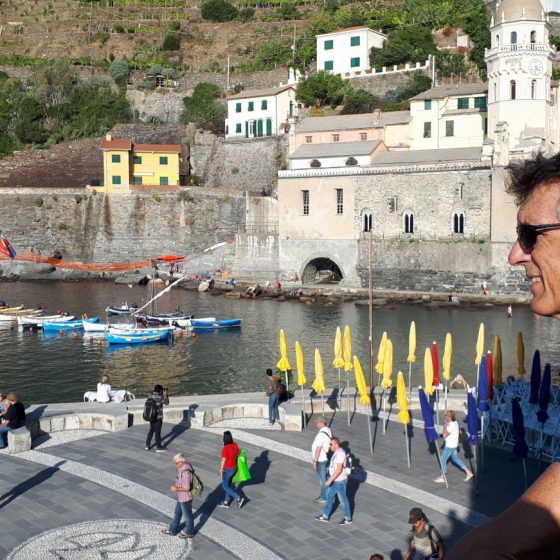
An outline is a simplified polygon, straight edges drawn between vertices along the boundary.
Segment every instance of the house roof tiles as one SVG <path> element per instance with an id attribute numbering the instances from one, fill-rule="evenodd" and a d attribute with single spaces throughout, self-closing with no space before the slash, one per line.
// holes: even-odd
<path id="1" fill-rule="evenodd" d="M 251 98 L 275 96 L 289 89 L 296 89 L 291 85 L 286 85 L 274 88 L 270 88 L 255 90 L 244 90 L 239 93 L 228 98 L 228 101 L 231 100 Z"/>
<path id="2" fill-rule="evenodd" d="M 121 139 L 112 139 L 110 140 L 104 139 L 101 144 L 101 149 L 106 150 L 119 150 L 130 151 L 132 148 L 132 139 L 128 138 Z"/>
<path id="3" fill-rule="evenodd" d="M 481 160 L 481 147 L 470 147 L 468 148 L 457 148 L 433 150 L 423 150 L 401 151 L 387 152 L 379 154 L 372 162 L 372 166 L 400 165 L 426 163 L 434 163 L 473 160 Z"/>
<path id="4" fill-rule="evenodd" d="M 290 155 L 288 159 L 316 158 L 321 157 L 342 157 L 351 156 L 370 155 L 382 142 L 380 139 L 375 141 L 346 142 L 315 144 L 304 144 L 299 147 Z"/>
<path id="5" fill-rule="evenodd" d="M 181 145 L 175 144 L 134 144 L 134 152 L 164 152 L 181 153 L 182 149 Z"/>
<path id="6" fill-rule="evenodd" d="M 488 93 L 488 82 L 477 82 L 479 83 L 459 84 L 454 84 L 437 86 L 421 93 L 412 98 L 412 100 L 439 99 L 454 96 L 470 95 Z"/>
<path id="7" fill-rule="evenodd" d="M 309 117 L 300 122 L 296 128 L 296 133 L 313 132 L 322 132 L 363 129 L 369 129 L 398 124 L 407 124 L 410 120 L 410 111 L 396 111 L 392 112 L 381 113 L 379 125 L 374 125 L 374 114 L 372 113 L 341 115 L 322 117 Z"/>

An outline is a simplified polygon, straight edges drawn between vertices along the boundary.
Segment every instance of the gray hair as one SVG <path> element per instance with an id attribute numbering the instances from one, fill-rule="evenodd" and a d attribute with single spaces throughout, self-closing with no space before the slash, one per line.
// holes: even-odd
<path id="1" fill-rule="evenodd" d="M 174 455 L 173 459 L 174 463 L 181 461 L 182 462 L 186 462 L 186 458 L 184 454 L 182 453 L 178 453 Z"/>
<path id="2" fill-rule="evenodd" d="M 328 424 L 327 419 L 323 416 L 321 416 L 316 419 L 315 424 L 317 424 L 321 423 L 325 425 L 327 425 Z"/>

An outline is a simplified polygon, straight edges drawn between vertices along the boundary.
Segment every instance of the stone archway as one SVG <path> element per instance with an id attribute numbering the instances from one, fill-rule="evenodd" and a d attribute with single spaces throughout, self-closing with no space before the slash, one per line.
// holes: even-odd
<path id="1" fill-rule="evenodd" d="M 302 275 L 302 284 L 328 284 L 339 283 L 343 278 L 342 272 L 339 266 L 332 260 L 326 257 L 318 257 L 310 260 L 304 268 Z"/>

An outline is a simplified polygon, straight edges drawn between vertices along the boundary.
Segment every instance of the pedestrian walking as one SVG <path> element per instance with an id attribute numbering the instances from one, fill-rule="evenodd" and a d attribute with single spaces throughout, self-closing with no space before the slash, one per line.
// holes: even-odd
<path id="1" fill-rule="evenodd" d="M 194 523 L 192 507 L 192 475 L 193 471 L 192 466 L 188 463 L 184 454 L 178 453 L 172 458 L 177 468 L 177 477 L 176 484 L 170 487 L 171 492 L 176 494 L 177 500 L 174 516 L 168 529 L 161 530 L 165 534 L 175 536 L 178 534 L 179 538 L 186 539 L 192 538 L 194 534 Z M 185 526 L 184 531 L 179 532 L 181 518 L 185 518 Z"/>
<path id="2" fill-rule="evenodd" d="M 161 432 L 163 420 L 163 406 L 169 405 L 169 393 L 167 388 L 164 388 L 159 384 L 154 387 L 152 395 L 146 400 L 144 411 L 144 418 L 149 421 L 150 427 L 147 437 L 145 449 L 150 450 L 153 437 L 155 434 L 156 452 L 167 452 L 166 448 L 162 446 L 161 439 Z"/>
<path id="3" fill-rule="evenodd" d="M 327 454 L 329 450 L 332 434 L 330 429 L 327 425 L 327 421 L 325 417 L 321 416 L 315 422 L 318 432 L 313 441 L 311 450 L 312 452 L 313 467 L 316 471 L 320 485 L 320 493 L 319 497 L 315 499 L 315 503 L 326 503 L 327 488 L 326 483 L 327 475 L 328 459 Z"/>
<path id="4" fill-rule="evenodd" d="M 232 480 L 237 470 L 237 459 L 240 453 L 239 447 L 234 441 L 230 431 L 225 431 L 223 435 L 223 447 L 221 455 L 221 461 L 220 472 L 222 479 L 222 484 L 225 494 L 224 500 L 217 506 L 224 508 L 230 508 L 230 500 L 237 500 L 237 509 L 240 509 L 245 502 L 245 498 L 238 493 L 233 486 Z"/>
<path id="5" fill-rule="evenodd" d="M 282 394 L 283 386 L 278 377 L 273 374 L 272 369 L 269 368 L 265 371 L 268 379 L 268 387 L 266 393 L 269 399 L 268 405 L 269 419 L 269 425 L 273 425 L 277 419 L 279 421 L 279 402 L 281 394 Z"/>
<path id="6" fill-rule="evenodd" d="M 416 551 L 426 560 L 445 560 L 445 549 L 442 537 L 434 526 L 429 523 L 422 509 L 418 507 L 413 507 L 409 513 L 409 523 L 412 524 L 412 536 L 410 544 L 404 560 L 412 560 Z"/>
<path id="7" fill-rule="evenodd" d="M 510 318 L 512 317 L 512 307 L 510 304 L 507 309 L 507 317 Z"/>
<path id="8" fill-rule="evenodd" d="M 434 479 L 434 482 L 441 483 L 445 482 L 444 475 L 447 475 L 447 463 L 449 459 L 465 473 L 465 482 L 469 481 L 473 476 L 473 472 L 467 468 L 465 464 L 459 456 L 458 452 L 460 432 L 454 411 L 448 410 L 445 415 L 445 424 L 443 428 L 442 436 L 445 440 L 445 446 L 441 460 L 443 474 Z"/>
<path id="9" fill-rule="evenodd" d="M 332 436 L 330 444 L 332 455 L 329 466 L 329 476 L 326 482 L 327 490 L 326 501 L 323 512 L 320 516 L 315 517 L 316 521 L 328 522 L 334 505 L 335 496 L 338 496 L 339 501 L 343 508 L 343 518 L 338 525 L 348 525 L 352 523 L 352 518 L 349 501 L 346 493 L 347 487 L 348 472 L 345 467 L 347 454 L 340 445 L 340 439 Z"/>

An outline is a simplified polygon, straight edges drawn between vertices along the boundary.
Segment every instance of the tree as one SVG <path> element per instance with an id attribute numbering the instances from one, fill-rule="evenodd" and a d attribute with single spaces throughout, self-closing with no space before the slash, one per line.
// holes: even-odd
<path id="1" fill-rule="evenodd" d="M 483 0 L 474 0 L 474 5 L 466 16 L 464 26 L 464 31 L 468 34 L 474 45 L 470 52 L 469 56 L 470 60 L 476 64 L 482 77 L 485 78 L 486 74 L 486 64 L 484 59 L 485 49 L 490 47 L 490 35 L 488 17 L 486 6 Z"/>
<path id="2" fill-rule="evenodd" d="M 341 103 L 345 95 L 351 88 L 350 84 L 338 76 L 321 71 L 318 71 L 299 84 L 296 96 L 297 100 L 309 106 L 318 106 L 329 105 L 334 108 Z"/>
<path id="3" fill-rule="evenodd" d="M 364 89 L 355 90 L 353 89 L 347 93 L 344 98 L 344 106 L 341 112 L 343 114 L 353 114 L 370 113 L 379 106 L 379 98 Z"/>
<path id="4" fill-rule="evenodd" d="M 381 66 L 389 66 L 401 64 L 408 62 L 423 62 L 427 60 L 429 55 L 437 52 L 430 29 L 422 26 L 416 27 L 404 27 L 396 29 L 389 37 L 381 50 L 377 53 L 376 60 L 377 64 Z"/>
<path id="5" fill-rule="evenodd" d="M 25 144 L 43 144 L 47 139 L 49 134 L 40 121 L 32 121 L 25 119 L 17 119 L 14 129 L 14 133 L 21 142 Z"/>
<path id="6" fill-rule="evenodd" d="M 110 66 L 110 72 L 111 76 L 117 85 L 122 88 L 126 88 L 126 86 L 130 72 L 130 67 L 128 61 L 125 59 L 121 59 L 119 60 L 115 60 Z"/>
<path id="7" fill-rule="evenodd" d="M 285 2 L 280 5 L 276 12 L 279 19 L 282 20 L 295 20 L 300 19 L 301 15 L 297 9 L 296 5 L 295 0 L 291 0 L 290 2 Z"/>
<path id="8" fill-rule="evenodd" d="M 239 9 L 238 16 L 239 20 L 243 22 L 248 22 L 252 20 L 253 20 L 254 15 L 255 11 L 253 7 L 248 7 L 240 10 Z"/>
<path id="9" fill-rule="evenodd" d="M 460 75 L 460 74 L 465 75 L 467 72 L 464 55 L 451 53 L 439 52 L 436 56 L 436 65 L 439 75 L 443 76 Z"/>
<path id="10" fill-rule="evenodd" d="M 194 89 L 192 97 L 187 97 L 183 98 L 184 110 L 180 120 L 184 123 L 194 123 L 202 128 L 218 133 L 223 132 L 225 123 L 224 122 L 227 112 L 226 106 L 220 99 L 221 90 L 217 85 L 203 82 L 198 84 Z"/>
<path id="11" fill-rule="evenodd" d="M 201 14 L 203 19 L 215 22 L 225 22 L 235 19 L 238 13 L 238 9 L 227 0 L 204 0 L 201 7 Z"/>
<path id="12" fill-rule="evenodd" d="M 276 40 L 269 42 L 263 43 L 259 48 L 255 61 L 258 68 L 265 70 L 269 70 L 274 68 L 279 64 L 285 64 L 292 58 L 292 53 L 289 40 Z"/>

